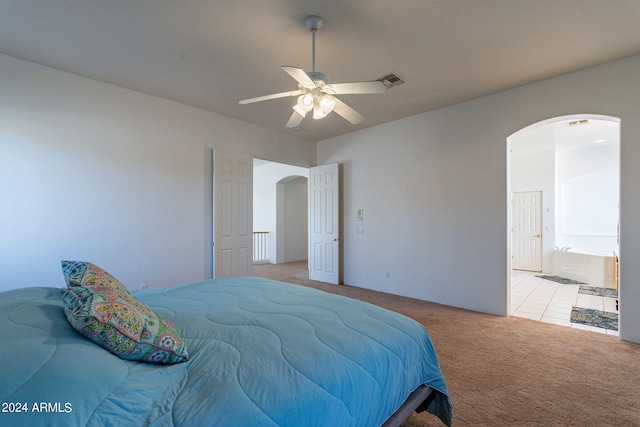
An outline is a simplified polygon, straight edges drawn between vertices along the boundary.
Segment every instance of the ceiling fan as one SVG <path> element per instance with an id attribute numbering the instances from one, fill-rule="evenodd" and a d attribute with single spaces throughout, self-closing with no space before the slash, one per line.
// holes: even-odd
<path id="1" fill-rule="evenodd" d="M 298 82 L 298 89 L 290 91 L 241 100 L 239 104 L 246 104 L 286 97 L 298 97 L 297 101 L 293 108 L 293 112 L 285 127 L 290 128 L 297 128 L 308 113 L 312 113 L 313 119 L 321 119 L 333 111 L 351 123 L 356 124 L 362 121 L 364 117 L 354 109 L 338 99 L 335 95 L 342 94 L 365 94 L 382 93 L 386 92 L 386 86 L 381 81 L 375 81 L 331 84 L 328 75 L 315 71 L 315 34 L 323 26 L 323 19 L 315 15 L 311 15 L 305 18 L 305 25 L 312 33 L 312 72 L 306 72 L 300 68 L 289 66 L 280 67 Z"/>

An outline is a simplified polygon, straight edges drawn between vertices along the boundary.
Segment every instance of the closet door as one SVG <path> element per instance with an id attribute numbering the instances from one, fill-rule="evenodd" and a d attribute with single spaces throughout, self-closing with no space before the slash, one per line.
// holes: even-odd
<path id="1" fill-rule="evenodd" d="M 512 266 L 513 269 L 540 272 L 542 269 L 542 236 L 541 227 L 542 205 L 542 192 L 518 192 L 513 194 L 513 224 L 512 237 L 513 241 L 512 246 L 513 253 Z"/>

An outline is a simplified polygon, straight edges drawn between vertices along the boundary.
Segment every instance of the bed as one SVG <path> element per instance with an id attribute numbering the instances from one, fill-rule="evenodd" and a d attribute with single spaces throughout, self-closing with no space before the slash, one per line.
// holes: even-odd
<path id="1" fill-rule="evenodd" d="M 0 396 L 1 400 L 0 425 L 23 426 L 47 425 L 138 426 L 397 426 L 414 410 L 431 412 L 447 425 L 451 424 L 451 405 L 446 385 L 429 336 L 423 326 L 404 316 L 364 302 L 293 284 L 252 277 L 214 279 L 197 283 L 135 292 L 136 297 L 173 325 L 182 337 L 189 356 L 187 361 L 168 365 L 122 360 L 76 332 L 65 316 L 61 289 L 44 287 L 23 288 L 0 293 Z"/>

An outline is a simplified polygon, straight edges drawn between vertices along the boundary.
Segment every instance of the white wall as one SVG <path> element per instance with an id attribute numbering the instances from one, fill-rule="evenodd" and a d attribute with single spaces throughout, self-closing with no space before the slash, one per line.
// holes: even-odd
<path id="1" fill-rule="evenodd" d="M 620 337 L 640 343 L 640 262 L 640 223 L 636 220 L 640 207 L 640 194 L 637 190 L 640 174 L 637 162 L 640 157 L 640 103 L 637 95 L 640 91 L 640 56 L 635 56 L 478 99 L 323 141 L 318 143 L 318 164 L 337 162 L 343 163 L 344 279 L 347 284 L 415 297 L 474 310 L 504 315 L 508 312 L 507 289 L 509 278 L 508 272 L 507 165 L 506 138 L 526 126 L 554 117 L 582 113 L 601 114 L 621 118 L 621 160 Z M 365 233 L 357 236 L 354 211 L 359 208 L 365 208 Z M 385 278 L 385 271 L 391 271 L 391 278 Z"/>
<path id="2" fill-rule="evenodd" d="M 285 226 L 283 231 L 285 236 L 284 257 L 285 262 L 308 260 L 308 177 L 298 177 L 280 184 L 283 188 L 285 201 L 284 206 L 284 210 Z"/>
<path id="3" fill-rule="evenodd" d="M 211 278 L 211 152 L 215 147 L 247 153 L 260 158 L 307 166 L 315 165 L 315 144 L 278 132 L 212 113 L 5 56 L 0 54 L 0 290 L 29 286 L 63 286 L 60 259 L 89 260 L 103 267 L 134 290 L 144 283 L 156 288 Z"/>
<path id="4" fill-rule="evenodd" d="M 307 218 L 306 190 L 303 198 L 295 184 L 289 187 L 289 197 L 287 197 L 287 183 L 297 177 L 304 177 L 305 188 L 310 169 L 302 167 L 273 162 L 256 161 L 254 169 L 254 186 L 253 223 L 254 231 L 269 231 L 269 262 L 273 264 L 301 259 L 306 259 L 307 232 L 305 228 L 302 236 L 296 232 L 301 226 L 300 218 Z M 300 258 L 293 255 L 299 252 L 300 240 L 304 245 L 304 258 Z M 293 253 L 288 258 L 286 252 L 287 247 Z M 287 233 L 288 228 L 291 232 Z"/>
<path id="5" fill-rule="evenodd" d="M 611 256 L 617 249 L 617 236 L 619 193 L 618 183 L 619 179 L 619 150 L 617 146 L 604 146 L 604 147 L 557 152 L 557 197 L 564 202 L 558 206 L 557 231 L 557 245 L 561 247 L 568 246 L 573 251 Z"/>

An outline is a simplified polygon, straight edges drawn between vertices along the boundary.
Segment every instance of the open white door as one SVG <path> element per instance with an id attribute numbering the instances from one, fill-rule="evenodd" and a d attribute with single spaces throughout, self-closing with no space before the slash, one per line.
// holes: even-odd
<path id="1" fill-rule="evenodd" d="M 310 168 L 309 188 L 309 279 L 334 284 L 340 284 L 339 215 L 339 169 L 336 163 Z"/>
<path id="2" fill-rule="evenodd" d="M 215 277 L 229 277 L 248 276 L 252 275 L 253 255 L 253 232 L 252 203 L 253 173 L 253 157 L 244 154 L 224 151 L 216 149 L 214 155 L 215 215 Z"/>
<path id="3" fill-rule="evenodd" d="M 542 235 L 541 230 L 542 196 L 542 192 L 519 192 L 513 194 L 513 227 L 512 236 L 513 240 L 512 247 L 513 252 L 512 269 L 523 270 L 540 272 L 542 269 Z"/>

